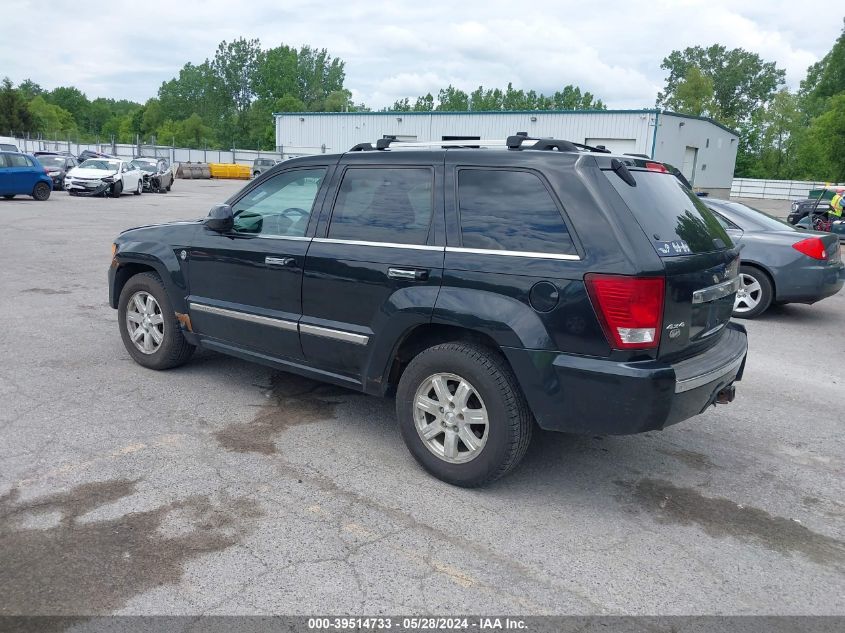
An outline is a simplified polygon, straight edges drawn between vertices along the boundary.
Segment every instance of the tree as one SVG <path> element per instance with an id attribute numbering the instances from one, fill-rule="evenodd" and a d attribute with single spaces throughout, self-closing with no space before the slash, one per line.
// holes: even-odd
<path id="1" fill-rule="evenodd" d="M 76 88 L 61 86 L 45 94 L 46 101 L 59 107 L 71 113 L 78 126 L 82 129 L 89 130 L 89 125 L 90 103 L 86 95 Z"/>
<path id="2" fill-rule="evenodd" d="M 35 97 L 41 95 L 45 92 L 41 86 L 30 79 L 26 79 L 18 85 L 18 90 L 26 101 L 30 101 Z"/>
<path id="3" fill-rule="evenodd" d="M 657 105 L 668 108 L 679 99 L 678 89 L 684 83 L 688 99 L 690 94 L 700 94 L 702 90 L 701 82 L 696 80 L 694 71 L 690 76 L 691 69 L 696 68 L 700 74 L 712 81 L 714 106 L 722 121 L 732 126 L 749 123 L 754 112 L 762 108 L 771 100 L 778 88 L 784 83 L 785 71 L 778 68 L 775 63 L 762 60 L 759 55 L 739 48 L 729 50 L 724 46 L 715 44 L 707 48 L 696 46 L 673 52 L 662 61 L 661 68 L 668 71 L 664 90 L 658 94 Z"/>
<path id="4" fill-rule="evenodd" d="M 0 84 L 0 116 L 0 132 L 13 134 L 14 132 L 21 133 L 30 132 L 32 128 L 32 116 L 23 97 L 18 90 L 15 89 L 10 79 L 6 76 Z"/>
<path id="5" fill-rule="evenodd" d="M 715 99 L 713 78 L 705 75 L 697 66 L 690 66 L 684 78 L 677 86 L 673 94 L 667 96 L 664 102 L 664 106 L 671 111 L 699 116 L 707 116 L 719 119 L 719 114 Z"/>
<path id="6" fill-rule="evenodd" d="M 838 94 L 829 98 L 827 110 L 813 120 L 807 133 L 808 141 L 803 153 L 803 167 L 806 177 L 810 176 L 834 182 L 845 182 L 845 152 L 843 148 L 845 141 L 845 89 Z"/>
<path id="7" fill-rule="evenodd" d="M 438 104 L 435 110 L 446 111 L 467 111 L 469 108 L 469 98 L 467 94 L 461 90 L 450 85 L 446 88 L 440 90 L 438 94 Z"/>
<path id="8" fill-rule="evenodd" d="M 32 131 L 40 133 L 46 138 L 64 137 L 68 135 L 77 133 L 77 125 L 70 112 L 56 105 L 47 103 L 45 99 L 40 95 L 33 98 L 28 105 L 32 118 Z"/>
<path id="9" fill-rule="evenodd" d="M 829 52 L 818 62 L 809 67 L 806 78 L 801 82 L 800 91 L 802 108 L 810 118 L 821 114 L 824 110 L 829 99 L 835 95 L 845 91 L 845 25 L 842 32 Z"/>
<path id="10" fill-rule="evenodd" d="M 141 133 L 148 135 L 153 133 L 160 127 L 164 121 L 164 117 L 160 101 L 154 98 L 150 98 L 145 104 L 143 108 L 143 113 L 141 119 Z"/>

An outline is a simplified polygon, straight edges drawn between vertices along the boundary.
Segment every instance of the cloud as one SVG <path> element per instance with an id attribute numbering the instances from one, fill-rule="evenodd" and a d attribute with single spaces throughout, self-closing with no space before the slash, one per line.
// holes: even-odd
<path id="1" fill-rule="evenodd" d="M 611 107 L 652 107 L 665 75 L 660 61 L 674 49 L 717 43 L 753 51 L 785 68 L 788 86 L 796 89 L 808 66 L 826 54 L 841 30 L 841 5 L 826 0 L 737 2 L 725 0 L 640 0 L 602 4 L 540 0 L 518 5 L 508 0 L 463 3 L 445 0 L 340 3 L 330 0 L 254 0 L 236 5 L 220 0 L 208 0 L 201 5 L 147 0 L 142 5 L 98 5 L 96 20 L 87 12 L 61 11 L 55 20 L 43 20 L 44 3 L 18 0 L 3 0 L 4 34 L 16 34 L 0 47 L 0 75 L 9 75 L 15 83 L 29 77 L 48 88 L 73 84 L 93 97 L 130 98 L 141 102 L 154 95 L 161 83 L 176 75 L 185 62 L 198 63 L 212 56 L 220 40 L 258 37 L 266 48 L 282 43 L 323 48 L 346 61 L 347 83 L 355 100 L 379 109 L 398 99 L 433 92 L 450 83 L 470 92 L 478 86 L 504 87 L 510 80 L 516 87 L 550 93 L 572 82 L 602 99 Z"/>

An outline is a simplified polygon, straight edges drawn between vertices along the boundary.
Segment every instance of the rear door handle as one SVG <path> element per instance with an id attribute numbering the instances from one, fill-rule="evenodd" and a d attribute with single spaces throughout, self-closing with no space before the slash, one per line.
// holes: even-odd
<path id="1" fill-rule="evenodd" d="M 429 271 L 425 269 L 411 269 L 390 267 L 388 270 L 388 278 L 418 281 L 427 281 L 429 276 Z"/>
<path id="2" fill-rule="evenodd" d="M 265 264 L 269 266 L 286 267 L 292 266 L 296 263 L 296 259 L 292 257 L 276 257 L 266 256 L 265 259 Z"/>

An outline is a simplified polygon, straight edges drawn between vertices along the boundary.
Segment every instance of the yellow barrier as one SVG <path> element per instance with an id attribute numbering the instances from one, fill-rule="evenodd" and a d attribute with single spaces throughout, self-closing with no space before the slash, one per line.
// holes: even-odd
<path id="1" fill-rule="evenodd" d="M 212 178 L 246 179 L 247 181 L 251 176 L 251 171 L 248 165 L 216 163 L 210 163 L 209 166 Z"/>

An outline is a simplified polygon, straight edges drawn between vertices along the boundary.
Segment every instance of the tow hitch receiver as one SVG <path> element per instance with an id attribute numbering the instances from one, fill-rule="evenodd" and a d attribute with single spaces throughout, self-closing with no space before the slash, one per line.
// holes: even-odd
<path id="1" fill-rule="evenodd" d="M 730 403 L 734 400 L 735 396 L 735 387 L 732 385 L 728 385 L 719 391 L 716 396 L 715 401 L 716 404 L 726 404 Z"/>

